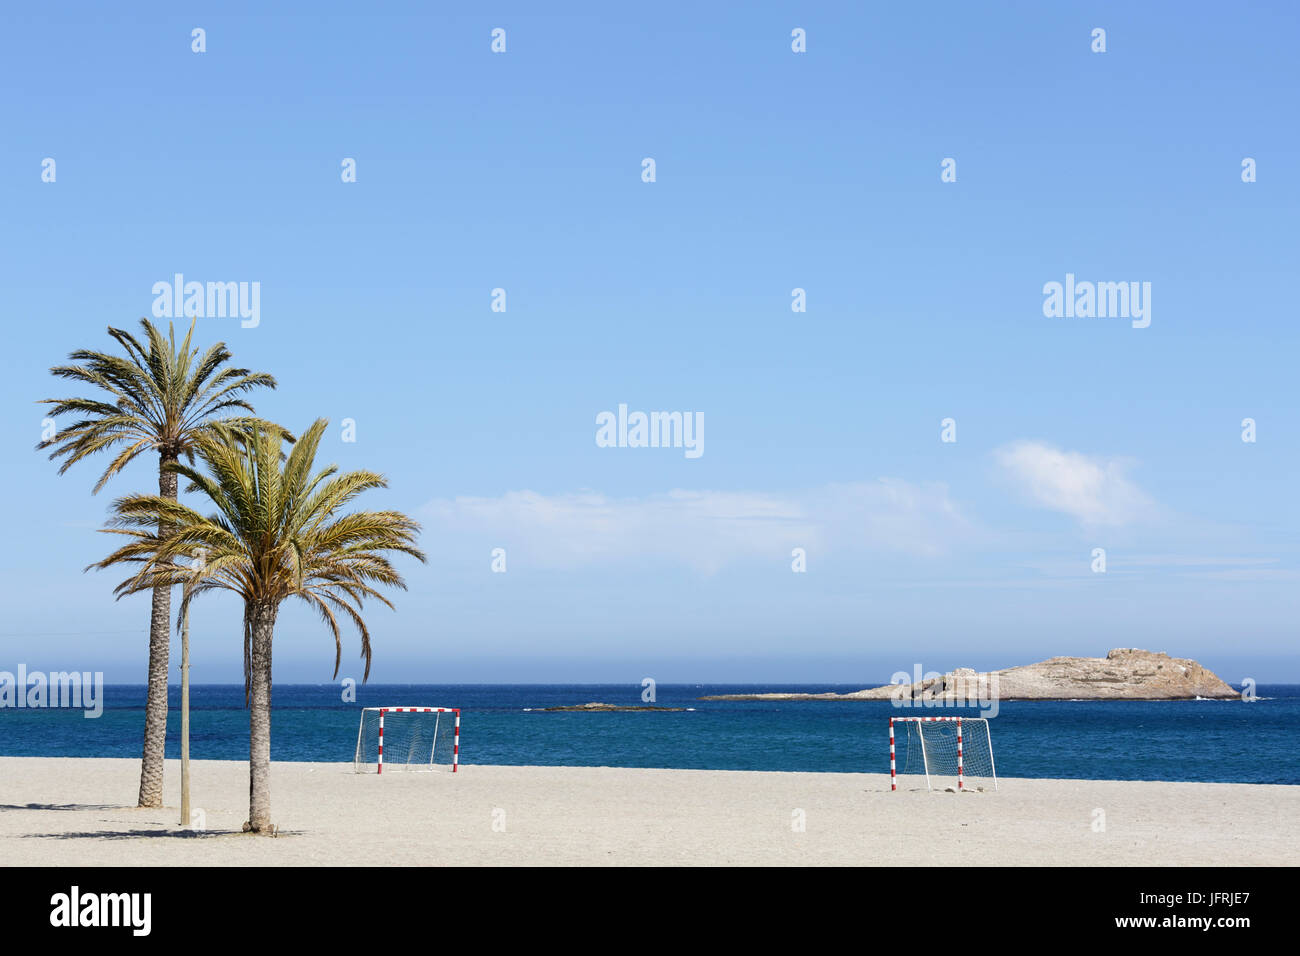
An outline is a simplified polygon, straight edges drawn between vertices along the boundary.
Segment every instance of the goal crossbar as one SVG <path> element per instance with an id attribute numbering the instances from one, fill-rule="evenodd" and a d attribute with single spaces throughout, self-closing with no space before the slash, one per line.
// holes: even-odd
<path id="1" fill-rule="evenodd" d="M 889 717 L 889 736 L 891 791 L 897 791 L 896 746 L 895 723 L 906 724 L 910 733 L 914 724 L 921 755 L 922 770 L 926 778 L 927 789 L 932 789 L 931 774 L 949 770 L 948 767 L 931 767 L 931 749 L 925 738 L 925 724 L 930 723 L 955 725 L 955 771 L 958 791 L 964 790 L 965 764 L 965 746 L 964 730 L 977 735 L 975 742 L 979 749 L 978 774 L 991 778 L 995 791 L 997 783 L 989 725 L 986 718 L 942 716 L 938 717 Z"/>
<path id="2" fill-rule="evenodd" d="M 367 714 L 377 714 L 377 734 L 376 773 L 382 774 L 384 767 L 384 748 L 385 716 L 391 714 L 414 714 L 418 713 L 439 714 L 451 714 L 453 720 L 452 735 L 451 772 L 456 773 L 458 768 L 460 721 L 460 709 L 439 707 L 370 707 L 362 708 L 362 718 L 358 733 L 355 763 L 359 766 L 362 758 L 363 735 L 365 731 Z M 430 745 L 430 764 L 432 764 L 436 745 L 436 739 Z"/>

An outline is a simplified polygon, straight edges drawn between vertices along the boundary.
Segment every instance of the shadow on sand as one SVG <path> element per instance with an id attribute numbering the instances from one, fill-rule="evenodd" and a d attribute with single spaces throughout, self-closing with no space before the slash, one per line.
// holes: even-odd
<path id="1" fill-rule="evenodd" d="M 188 829 L 148 829 L 138 828 L 126 830 L 110 830 L 24 834 L 22 838 L 27 839 L 75 840 L 80 839 L 126 840 L 154 838 L 188 840 L 202 840 L 222 838 L 268 839 L 266 836 L 246 833 L 238 830 L 211 830 L 203 831 Z M 305 831 L 278 830 L 274 838 L 290 837 L 299 835 Z"/>
<path id="2" fill-rule="evenodd" d="M 30 803 L 23 805 L 8 805 L 0 804 L 0 811 L 25 810 L 64 811 L 94 811 L 135 809 L 124 805 L 63 804 L 46 804 Z"/>

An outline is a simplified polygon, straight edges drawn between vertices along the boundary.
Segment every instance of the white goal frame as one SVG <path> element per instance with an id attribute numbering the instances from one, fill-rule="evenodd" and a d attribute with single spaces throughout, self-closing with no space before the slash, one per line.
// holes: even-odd
<path id="1" fill-rule="evenodd" d="M 365 716 L 367 712 L 378 713 L 378 734 L 376 772 L 381 776 L 383 771 L 384 737 L 384 716 L 389 713 L 419 713 L 452 714 L 454 719 L 452 738 L 453 743 L 451 769 L 452 774 L 458 771 L 460 720 L 460 708 L 426 707 L 362 707 L 362 714 L 358 732 L 357 744 L 354 753 L 354 769 L 356 773 L 369 772 L 359 769 L 360 763 L 356 758 L 360 750 L 365 724 Z M 433 747 L 431 747 L 430 768 L 436 748 L 436 735 Z"/>
<path id="2" fill-rule="evenodd" d="M 889 739 L 891 791 L 897 791 L 895 735 L 895 722 L 906 723 L 916 722 L 922 736 L 921 754 L 926 778 L 927 789 L 932 789 L 928 759 L 925 751 L 923 725 L 928 722 L 955 722 L 957 734 L 956 741 L 956 757 L 957 791 L 963 790 L 963 720 L 968 724 L 982 724 L 989 757 L 989 767 L 994 790 L 998 788 L 988 718 L 938 717 L 891 717 L 889 721 Z"/>

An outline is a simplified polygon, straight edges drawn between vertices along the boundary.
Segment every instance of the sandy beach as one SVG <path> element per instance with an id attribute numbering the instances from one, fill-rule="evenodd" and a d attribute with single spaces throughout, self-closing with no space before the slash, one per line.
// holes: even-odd
<path id="1" fill-rule="evenodd" d="M 282 830 L 275 840 L 240 834 L 247 809 L 247 765 L 231 761 L 193 762 L 193 806 L 202 809 L 206 830 L 185 832 L 178 827 L 179 764 L 167 761 L 167 809 L 146 811 L 132 807 L 139 765 L 134 759 L 0 758 L 0 863 L 7 865 L 715 865 L 1298 865 L 1300 855 L 1300 787 L 1226 784 L 1004 779 L 997 793 L 890 792 L 888 775 L 549 767 L 463 766 L 460 773 L 355 775 L 350 764 L 273 763 L 273 817 Z M 1093 832 L 1096 810 L 1105 811 L 1105 832 Z"/>

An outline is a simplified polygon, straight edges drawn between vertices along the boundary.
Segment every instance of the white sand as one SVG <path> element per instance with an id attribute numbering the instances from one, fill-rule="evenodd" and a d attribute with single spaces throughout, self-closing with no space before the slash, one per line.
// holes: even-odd
<path id="1" fill-rule="evenodd" d="M 1300 865 L 1300 786 L 1005 779 L 996 793 L 890 792 L 886 775 L 482 766 L 464 766 L 458 774 L 354 775 L 349 764 L 274 763 L 273 818 L 283 830 L 276 840 L 239 834 L 247 813 L 247 764 L 197 760 L 193 766 L 193 803 L 205 811 L 206 832 L 187 835 L 178 828 L 179 764 L 167 761 L 167 810 L 135 810 L 139 762 L 130 759 L 0 758 L 0 863 L 9 865 L 522 864 L 849 864 L 1019 865 L 1023 864 Z M 791 822 L 797 809 L 805 814 L 806 831 L 796 833 Z M 1093 832 L 1094 809 L 1105 812 L 1105 832 Z"/>

